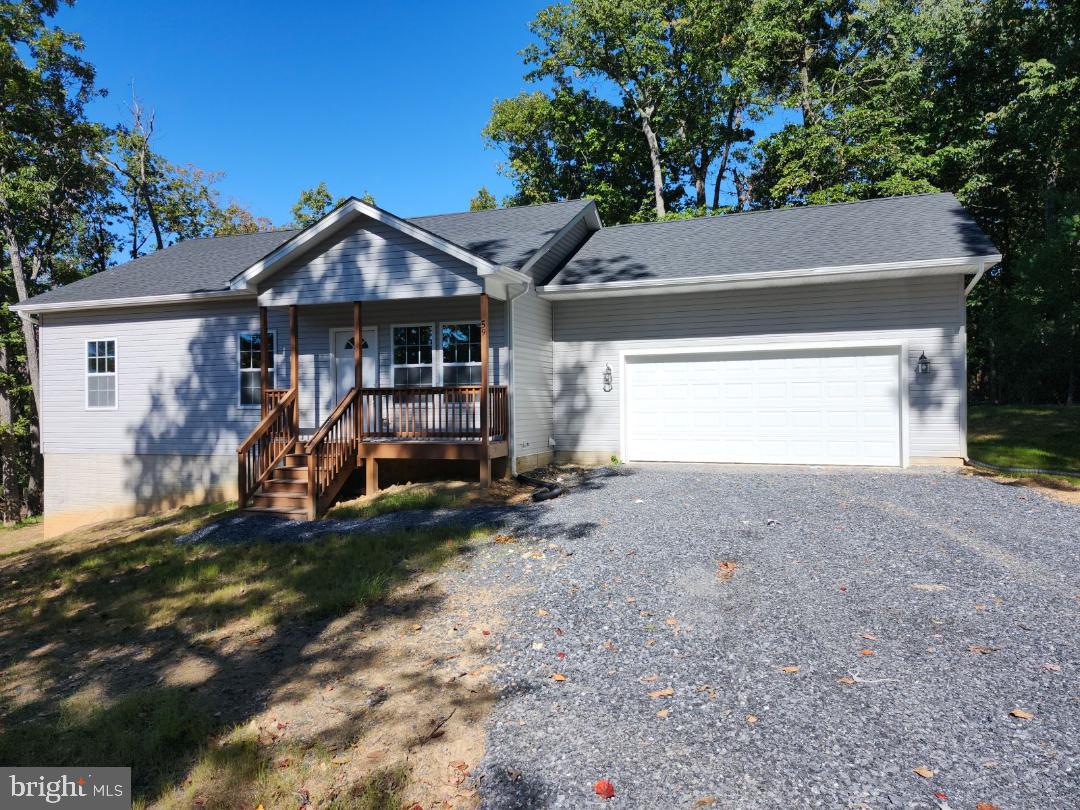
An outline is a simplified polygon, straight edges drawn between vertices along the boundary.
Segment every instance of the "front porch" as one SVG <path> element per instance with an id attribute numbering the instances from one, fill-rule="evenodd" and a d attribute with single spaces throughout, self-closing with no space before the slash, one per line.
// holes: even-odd
<path id="1" fill-rule="evenodd" d="M 352 473 L 363 467 L 368 495 L 379 491 L 379 461 L 395 460 L 476 462 L 481 484 L 490 484 L 493 460 L 507 457 L 509 450 L 509 390 L 505 384 L 492 384 L 489 297 L 485 292 L 471 297 L 478 318 L 441 320 L 403 326 L 381 326 L 391 349 L 380 359 L 377 330 L 365 324 L 365 302 L 352 301 L 352 330 L 330 327 L 330 389 L 341 396 L 325 418 L 310 419 L 319 414 L 318 370 L 308 375 L 308 391 L 301 384 L 301 306 L 288 305 L 288 388 L 274 387 L 273 340 L 267 307 L 261 307 L 257 349 L 261 421 L 238 448 L 238 485 L 240 508 L 308 518 L 320 517 L 330 506 Z M 438 384 L 449 378 L 476 380 L 468 384 Z M 305 401 L 308 424 L 302 427 L 301 401 Z M 351 352 L 351 359 L 335 352 L 335 348 Z M 423 312 L 422 304 L 413 304 L 414 311 Z M 321 356 L 313 353 L 313 367 Z M 436 328 L 442 336 L 436 344 Z"/>

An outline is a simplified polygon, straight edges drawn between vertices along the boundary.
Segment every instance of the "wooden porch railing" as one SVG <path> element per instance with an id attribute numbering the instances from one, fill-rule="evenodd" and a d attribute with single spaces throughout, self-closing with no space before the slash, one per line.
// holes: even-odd
<path id="1" fill-rule="evenodd" d="M 311 439 L 306 443 L 305 450 L 307 455 L 309 512 L 312 518 L 322 513 L 357 464 L 357 409 L 359 401 L 359 390 L 354 388 L 347 393 Z"/>
<path id="2" fill-rule="evenodd" d="M 268 389 L 263 392 L 261 413 L 264 416 L 280 401 L 288 394 L 291 389 Z"/>
<path id="3" fill-rule="evenodd" d="M 432 440 L 455 441 L 479 440 L 481 436 L 480 404 L 481 385 L 469 386 L 447 386 L 396 388 L 361 388 L 360 395 L 363 411 L 361 440 Z M 490 386 L 488 398 L 489 416 L 489 437 L 501 439 L 506 438 L 508 426 L 508 395 L 506 386 Z"/>
<path id="4" fill-rule="evenodd" d="M 238 447 L 238 495 L 240 508 L 246 507 L 251 496 L 267 479 L 278 464 L 296 445 L 299 427 L 295 424 L 293 405 L 297 395 L 296 387 L 285 392 L 270 409 L 252 432 Z"/>

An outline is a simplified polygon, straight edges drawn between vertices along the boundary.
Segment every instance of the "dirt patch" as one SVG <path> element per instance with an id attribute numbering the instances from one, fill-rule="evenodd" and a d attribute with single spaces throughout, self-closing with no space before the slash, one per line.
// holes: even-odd
<path id="1" fill-rule="evenodd" d="M 962 468 L 962 474 L 985 478 L 1006 486 L 1029 488 L 1062 502 L 1072 505 L 1080 505 L 1080 488 L 1066 480 L 1046 475 L 1034 475 L 1016 476 L 968 467 Z"/>

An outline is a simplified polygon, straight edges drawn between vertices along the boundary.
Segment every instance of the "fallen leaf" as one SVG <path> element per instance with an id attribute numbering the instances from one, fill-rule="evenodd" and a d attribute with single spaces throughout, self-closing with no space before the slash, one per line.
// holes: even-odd
<path id="1" fill-rule="evenodd" d="M 486 636 L 490 636 L 491 632 L 490 630 L 484 629 L 486 630 L 482 630 L 482 635 Z"/>
<path id="2" fill-rule="evenodd" d="M 709 796 L 704 796 L 699 798 L 693 803 L 692 807 L 697 808 L 710 807 L 715 805 L 718 801 L 716 797 L 711 795 Z"/>
<path id="3" fill-rule="evenodd" d="M 850 676 L 844 676 L 839 678 L 837 682 L 844 685 L 853 685 L 857 683 L 855 679 Z"/>
<path id="4" fill-rule="evenodd" d="M 737 563 L 733 560 L 719 561 L 717 565 L 716 578 L 720 581 L 725 581 L 731 578 L 735 572 Z"/>
<path id="5" fill-rule="evenodd" d="M 457 760 L 449 763 L 449 767 L 456 769 L 460 771 L 465 771 L 468 769 L 468 765 L 462 760 Z"/>
<path id="6" fill-rule="evenodd" d="M 914 773 L 924 778 L 929 779 L 934 777 L 935 773 L 936 772 L 925 766 L 920 766 L 913 769 Z"/>
<path id="7" fill-rule="evenodd" d="M 544 617 L 548 615 L 549 615 L 547 610 L 542 609 L 538 609 L 536 615 L 540 617 Z"/>
<path id="8" fill-rule="evenodd" d="M 561 651 L 556 653 L 556 657 L 561 660 L 566 658 L 567 654 Z"/>
<path id="9" fill-rule="evenodd" d="M 997 650 L 998 648 L 980 645 L 969 645 L 968 650 L 969 652 L 981 654 L 989 654 Z"/>
<path id="10" fill-rule="evenodd" d="M 790 665 L 781 668 L 781 671 L 787 673 L 795 673 L 799 672 L 799 666 L 794 665 Z"/>
<path id="11" fill-rule="evenodd" d="M 678 621 L 674 618 L 669 618 L 665 620 L 665 623 L 670 626 L 678 625 Z"/>
<path id="12" fill-rule="evenodd" d="M 1001 810 L 998 806 L 992 803 L 988 802 L 979 802 L 976 806 L 976 810 Z"/>
<path id="13" fill-rule="evenodd" d="M 563 682 L 567 680 L 567 675 L 560 673 L 556 673 L 551 676 L 552 680 L 559 682 Z"/>
<path id="14" fill-rule="evenodd" d="M 873 650 L 869 649 L 864 649 L 859 652 L 860 655 L 864 656 L 868 656 L 873 655 L 875 654 Z"/>
<path id="15" fill-rule="evenodd" d="M 910 588 L 931 592 L 938 592 L 947 590 L 947 586 L 940 584 L 912 584 Z"/>
<path id="16" fill-rule="evenodd" d="M 612 799 L 615 795 L 615 790 L 612 783 L 608 780 L 602 779 L 596 782 L 594 786 L 594 792 L 603 799 Z"/>
<path id="17" fill-rule="evenodd" d="M 1045 670 L 1053 672 L 1061 672 L 1061 666 L 1056 664 L 1047 662 L 1042 665 Z"/>
<path id="18" fill-rule="evenodd" d="M 537 641 L 538 642 L 533 642 L 532 647 L 533 650 L 540 650 L 544 649 L 544 643 Z"/>
<path id="19" fill-rule="evenodd" d="M 758 717 L 752 714 L 748 714 L 745 719 L 747 723 L 752 725 L 758 723 Z"/>
<path id="20" fill-rule="evenodd" d="M 651 691 L 648 694 L 651 699 L 658 699 L 664 697 L 669 697 L 674 695 L 674 688 L 668 687 L 663 689 Z"/>
<path id="21" fill-rule="evenodd" d="M 609 652 L 613 652 L 617 651 L 617 647 L 612 640 L 607 640 L 602 645 L 603 649 Z"/>
<path id="22" fill-rule="evenodd" d="M 626 600 L 627 604 L 632 604 L 636 602 L 636 598 L 634 597 L 628 597 Z"/>
<path id="23" fill-rule="evenodd" d="M 418 631 L 417 632 L 422 630 L 422 625 L 418 624 L 414 624 L 411 629 L 414 631 Z"/>
<path id="24" fill-rule="evenodd" d="M 1009 712 L 1010 715 L 1017 718 L 1026 720 L 1033 719 L 1035 715 L 1031 712 L 1021 708 L 1015 708 Z"/>
<path id="25" fill-rule="evenodd" d="M 934 797 L 942 801 L 947 801 L 948 797 L 946 793 L 940 791 L 933 793 Z"/>
<path id="26" fill-rule="evenodd" d="M 511 544 L 516 543 L 516 539 L 512 535 L 504 534 L 499 534 L 494 538 L 494 542 L 498 543 L 507 544 Z"/>
<path id="27" fill-rule="evenodd" d="M 655 682 L 658 678 L 658 674 L 650 674 L 652 675 L 643 676 L 641 679 L 642 682 Z"/>
<path id="28" fill-rule="evenodd" d="M 662 709 L 656 713 L 656 716 L 663 719 L 668 717 L 670 713 L 668 709 Z"/>
<path id="29" fill-rule="evenodd" d="M 862 636 L 863 639 L 868 640 L 877 640 L 877 636 L 872 633 L 864 633 Z"/>
<path id="30" fill-rule="evenodd" d="M 644 644 L 644 646 L 649 647 L 653 646 L 657 643 L 655 639 L 647 639 Z"/>

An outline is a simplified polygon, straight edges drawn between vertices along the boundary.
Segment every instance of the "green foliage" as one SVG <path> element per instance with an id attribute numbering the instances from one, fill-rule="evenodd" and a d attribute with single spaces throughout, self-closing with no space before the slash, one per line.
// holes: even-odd
<path id="1" fill-rule="evenodd" d="M 475 196 L 470 199 L 469 210 L 474 211 L 490 210 L 498 208 L 498 204 L 493 194 L 488 190 L 486 186 L 482 186 L 477 192 Z"/>
<path id="2" fill-rule="evenodd" d="M 344 202 L 345 198 L 334 199 L 330 193 L 325 182 L 321 180 L 318 185 L 312 188 L 301 191 L 297 202 L 291 209 L 293 220 L 292 228 L 305 228 L 317 221 Z M 365 191 L 364 201 L 374 205 L 374 200 Z"/>

